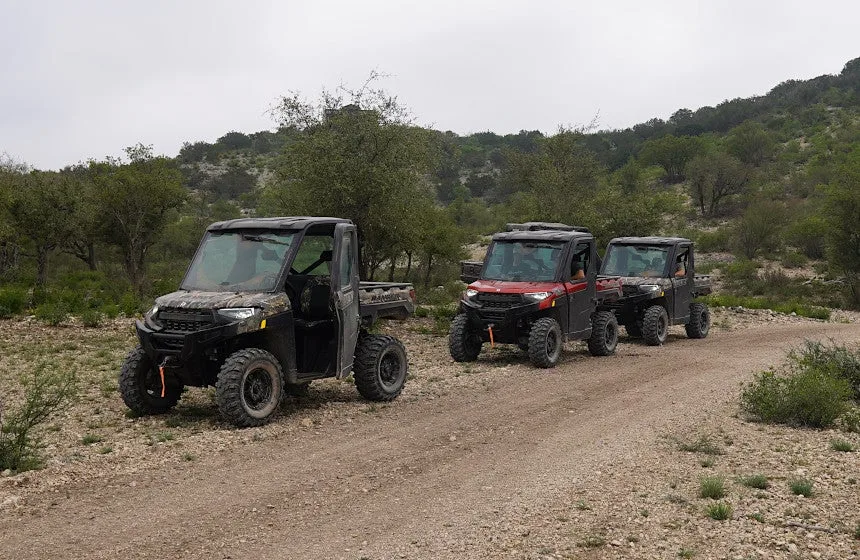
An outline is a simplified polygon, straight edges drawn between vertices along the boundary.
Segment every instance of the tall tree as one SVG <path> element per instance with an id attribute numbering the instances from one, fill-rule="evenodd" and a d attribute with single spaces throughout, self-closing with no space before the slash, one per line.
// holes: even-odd
<path id="1" fill-rule="evenodd" d="M 698 206 L 703 215 L 712 216 L 718 213 L 722 204 L 730 197 L 744 192 L 749 180 L 749 172 L 739 160 L 723 152 L 714 152 L 695 157 L 689 162 L 686 172 L 688 176 L 690 193 L 694 203 Z"/>
<path id="2" fill-rule="evenodd" d="M 837 169 L 835 178 L 832 183 L 824 188 L 826 199 L 826 214 L 829 222 L 828 239 L 828 260 L 833 267 L 845 276 L 853 307 L 860 308 L 860 187 L 860 147 L 855 147 L 852 151 L 844 157 Z"/>
<path id="3" fill-rule="evenodd" d="M 182 183 L 182 175 L 172 160 L 162 156 L 154 156 L 151 147 L 139 144 L 126 149 L 127 162 L 111 159 L 99 162 L 91 162 L 90 167 L 95 190 L 104 222 L 105 241 L 118 247 L 123 257 L 123 263 L 127 276 L 137 291 L 141 293 L 143 289 L 148 251 L 159 237 L 165 225 L 168 211 L 179 207 L 185 198 L 185 193 Z"/>
<path id="4" fill-rule="evenodd" d="M 383 262 L 390 259 L 393 247 L 397 247 L 403 233 L 414 227 L 414 202 L 428 196 L 421 178 L 430 169 L 431 157 L 429 132 L 414 126 L 407 110 L 396 99 L 373 85 L 378 76 L 374 74 L 358 91 L 341 88 L 334 92 L 324 91 L 319 100 L 308 102 L 295 94 L 282 98 L 274 113 L 281 127 L 291 127 L 301 132 L 286 148 L 277 171 L 277 180 L 264 191 L 261 203 L 262 213 L 327 215 L 350 218 L 357 224 L 362 244 L 362 277 L 371 278 Z"/>
<path id="5" fill-rule="evenodd" d="M 701 140 L 696 137 L 683 136 L 679 137 L 670 134 L 658 139 L 650 140 L 644 143 L 639 154 L 639 159 L 648 164 L 660 165 L 666 171 L 666 180 L 670 183 L 676 183 L 684 180 L 687 163 L 701 151 Z"/>

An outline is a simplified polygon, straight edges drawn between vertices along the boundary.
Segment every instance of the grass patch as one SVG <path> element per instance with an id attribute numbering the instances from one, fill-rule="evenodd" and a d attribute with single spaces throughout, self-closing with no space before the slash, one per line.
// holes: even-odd
<path id="1" fill-rule="evenodd" d="M 110 446 L 104 446 L 99 449 L 99 453 L 102 454 L 108 454 L 112 452 L 113 452 L 113 448 Z"/>
<path id="2" fill-rule="evenodd" d="M 828 320 L 832 314 L 828 308 L 810 305 L 795 301 L 783 302 L 765 297 L 753 296 L 741 296 L 726 294 L 711 294 L 701 297 L 698 301 L 717 307 L 743 307 L 749 309 L 766 309 L 786 314 L 793 313 L 798 316 L 823 320 Z"/>
<path id="3" fill-rule="evenodd" d="M 763 524 L 766 521 L 762 513 L 756 512 L 757 513 L 748 514 L 747 517 L 756 521 Z"/>
<path id="4" fill-rule="evenodd" d="M 741 483 L 745 486 L 752 488 L 759 489 L 765 489 L 769 488 L 770 484 L 766 476 L 760 474 L 756 474 L 745 477 L 741 479 Z"/>
<path id="5" fill-rule="evenodd" d="M 846 440 L 840 439 L 835 439 L 831 441 L 831 447 L 834 451 L 843 452 L 853 452 L 855 449 L 854 445 L 850 442 Z"/>
<path id="6" fill-rule="evenodd" d="M 813 482 L 806 479 L 798 479 L 790 482 L 789 487 L 791 491 L 794 495 L 801 495 L 808 498 L 813 496 Z"/>
<path id="7" fill-rule="evenodd" d="M 85 445 L 89 445 L 103 441 L 103 439 L 101 436 L 94 434 L 85 434 L 81 439 L 81 443 Z"/>
<path id="8" fill-rule="evenodd" d="M 681 548 L 678 553 L 677 556 L 680 558 L 689 559 L 694 557 L 695 556 L 695 552 L 693 549 Z"/>
<path id="9" fill-rule="evenodd" d="M 706 513 L 712 520 L 723 521 L 731 518 L 733 511 L 731 504 L 727 502 L 718 502 L 708 506 L 706 509 Z"/>
<path id="10" fill-rule="evenodd" d="M 700 465 L 705 468 L 712 468 L 715 463 L 714 459 L 711 457 L 710 457 L 700 460 Z"/>
<path id="11" fill-rule="evenodd" d="M 598 535 L 588 535 L 580 544 L 581 546 L 587 548 L 596 548 L 603 547 L 606 543 L 605 537 Z"/>
<path id="12" fill-rule="evenodd" d="M 699 496 L 702 498 L 718 499 L 722 498 L 726 495 L 724 478 L 708 476 L 709 477 L 703 477 L 700 481 L 700 489 Z"/>
<path id="13" fill-rule="evenodd" d="M 697 453 L 701 453 L 709 455 L 722 455 L 723 451 L 717 444 L 712 441 L 711 436 L 706 434 L 701 436 L 696 440 L 687 442 L 683 441 L 678 441 L 677 446 L 680 451 Z"/>

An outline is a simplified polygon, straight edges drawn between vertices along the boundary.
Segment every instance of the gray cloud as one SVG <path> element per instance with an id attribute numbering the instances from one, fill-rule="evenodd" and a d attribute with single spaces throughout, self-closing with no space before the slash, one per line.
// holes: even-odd
<path id="1" fill-rule="evenodd" d="M 677 108 L 717 104 L 724 99 L 761 94 L 783 80 L 839 72 L 846 61 L 859 55 L 856 28 L 860 6 L 849 2 L 615 2 L 611 3 L 482 1 L 388 2 L 137 1 L 19 2 L 5 0 L 0 21 L 0 77 L 0 149 L 41 168 L 55 168 L 89 158 L 121 153 L 123 147 L 139 141 L 154 144 L 157 151 L 174 155 L 183 141 L 212 140 L 232 129 L 250 132 L 273 127 L 266 111 L 280 95 L 295 89 L 313 97 L 324 86 L 361 83 L 374 67 L 392 75 L 383 85 L 411 107 L 420 122 L 462 133 L 489 130 L 504 133 L 527 129 L 553 130 L 560 124 L 587 124 L 599 110 L 601 127 L 624 127 L 655 117 L 667 118 Z"/>

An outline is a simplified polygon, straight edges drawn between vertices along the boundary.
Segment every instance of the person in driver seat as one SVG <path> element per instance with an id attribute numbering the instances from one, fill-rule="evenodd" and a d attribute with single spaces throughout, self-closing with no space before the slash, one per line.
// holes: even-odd
<path id="1" fill-rule="evenodd" d="M 575 259 L 572 264 L 571 277 L 571 282 L 577 282 L 585 279 L 585 272 L 582 266 L 582 263 L 577 259 Z"/>

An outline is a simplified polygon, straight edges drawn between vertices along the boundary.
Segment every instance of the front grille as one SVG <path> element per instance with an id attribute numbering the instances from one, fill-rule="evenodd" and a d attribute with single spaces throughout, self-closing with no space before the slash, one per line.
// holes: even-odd
<path id="1" fill-rule="evenodd" d="M 635 295 L 640 293 L 638 286 L 634 285 L 622 285 L 622 292 L 624 296 L 628 296 Z"/>
<path id="2" fill-rule="evenodd" d="M 166 308 L 159 311 L 157 320 L 163 327 L 165 331 L 172 332 L 193 332 L 205 329 L 214 325 L 214 318 L 211 311 L 197 309 L 175 308 Z"/>
<path id="3" fill-rule="evenodd" d="M 502 310 L 511 308 L 522 304 L 523 300 L 521 294 L 484 293 L 480 293 L 477 299 L 481 304 L 484 309 L 491 310 L 499 309 Z"/>

